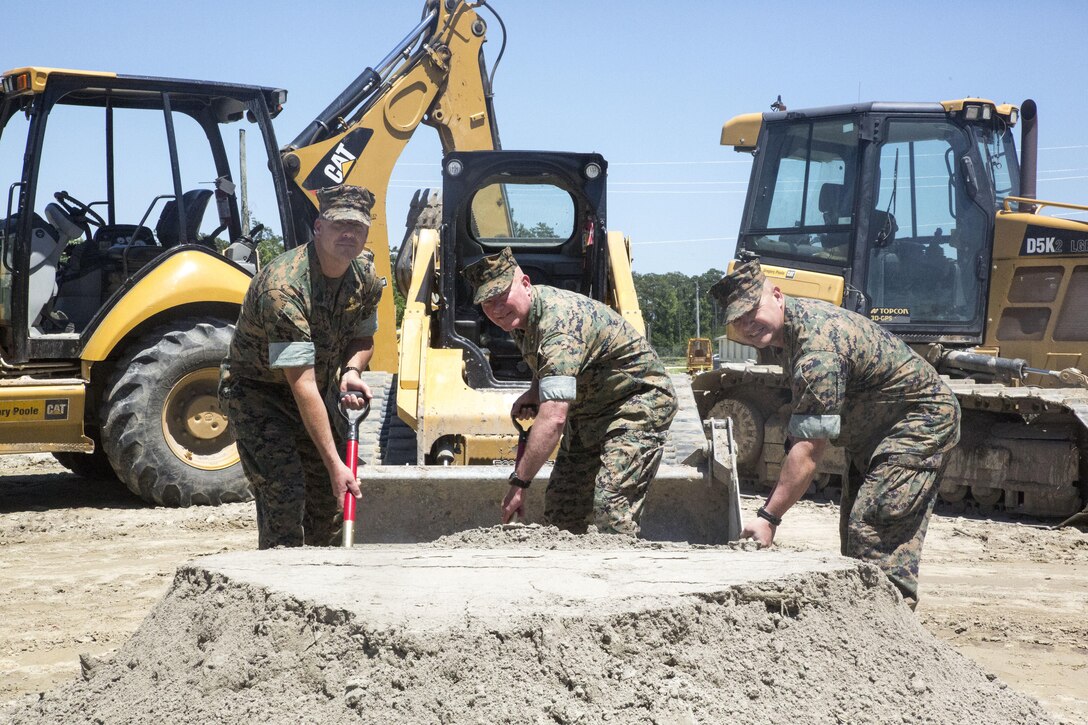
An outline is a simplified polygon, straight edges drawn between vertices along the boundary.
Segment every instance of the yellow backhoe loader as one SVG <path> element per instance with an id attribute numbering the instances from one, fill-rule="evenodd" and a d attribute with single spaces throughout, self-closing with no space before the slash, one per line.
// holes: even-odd
<path id="1" fill-rule="evenodd" d="M 247 244 L 223 130 L 248 114 L 268 140 L 267 153 L 276 154 L 271 120 L 285 102 L 285 91 L 270 88 L 44 68 L 20 68 L 3 74 L 0 96 L 0 150 L 7 191 L 0 235 L 0 453 L 49 452 L 77 472 L 91 475 L 115 473 L 137 494 L 156 504 L 179 505 L 245 500 L 251 495 L 237 463 L 237 453 L 216 399 L 217 372 L 252 271 L 227 256 Z M 202 148 L 181 158 L 179 138 L 204 138 Z M 285 196 L 288 183 L 281 169 L 272 169 L 272 183 Z M 221 254 L 216 239 L 234 244 Z"/>

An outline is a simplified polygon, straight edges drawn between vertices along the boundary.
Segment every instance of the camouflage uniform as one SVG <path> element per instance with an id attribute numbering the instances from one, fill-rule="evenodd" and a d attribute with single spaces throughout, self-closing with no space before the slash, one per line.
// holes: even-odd
<path id="1" fill-rule="evenodd" d="M 513 337 L 539 383 L 542 400 L 567 400 L 571 403 L 557 458 L 545 495 L 545 521 L 564 529 L 583 533 L 590 519 L 602 531 L 637 535 L 646 491 L 660 464 L 667 430 L 677 410 L 676 395 L 662 363 L 645 338 L 612 309 L 581 294 L 535 284 L 526 330 L 513 330 Z"/>
<path id="2" fill-rule="evenodd" d="M 331 407 L 338 403 L 339 369 L 351 341 L 372 336 L 376 330 L 376 311 L 383 285 L 376 275 L 369 251 L 353 261 L 346 273 L 338 279 L 324 277 L 312 242 L 281 255 L 260 270 L 247 291 L 227 358 L 222 364 L 219 397 L 234 431 L 243 468 L 255 491 L 260 548 L 331 544 L 340 526 L 340 515 L 322 459 L 308 433 L 282 368 L 313 366 L 317 385 Z"/>
<path id="3" fill-rule="evenodd" d="M 784 319 L 784 367 L 792 382 L 793 401 L 789 432 L 794 438 L 813 439 L 827 438 L 846 449 L 851 469 L 843 487 L 840 514 L 841 551 L 845 556 L 876 562 L 907 598 L 917 601 L 917 577 L 923 542 L 945 464 L 944 453 L 958 442 L 960 411 L 955 397 L 931 366 L 884 328 L 857 314 L 823 302 L 786 297 Z"/>

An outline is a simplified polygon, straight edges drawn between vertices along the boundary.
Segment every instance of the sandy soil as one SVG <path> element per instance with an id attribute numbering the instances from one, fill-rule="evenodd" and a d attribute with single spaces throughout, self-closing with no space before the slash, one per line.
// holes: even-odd
<path id="1" fill-rule="evenodd" d="M 256 548 L 252 503 L 213 508 L 155 509 L 147 507 L 116 483 L 86 481 L 69 474 L 48 456 L 9 456 L 1 458 L 0 497 L 0 648 L 0 702 L 51 688 L 80 676 L 79 654 L 104 657 L 120 648 L 168 588 L 178 564 L 204 554 Z M 1088 534 L 1074 529 L 1052 530 L 1038 522 L 977 519 L 937 515 L 931 525 L 921 577 L 921 602 L 916 615 L 926 628 L 1015 689 L 1038 698 L 1054 717 L 1073 723 L 1088 722 Z M 837 507 L 805 501 L 791 511 L 779 534 L 779 547 L 809 550 L 837 550 Z M 753 513 L 759 501 L 745 499 L 746 514 Z"/>

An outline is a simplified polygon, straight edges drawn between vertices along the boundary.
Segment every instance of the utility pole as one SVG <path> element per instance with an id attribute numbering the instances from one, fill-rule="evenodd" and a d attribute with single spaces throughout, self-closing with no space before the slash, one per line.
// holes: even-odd
<path id="1" fill-rule="evenodd" d="M 695 280 L 695 312 L 696 334 L 696 338 L 701 338 L 700 305 L 699 282 L 697 278 Z"/>
<path id="2" fill-rule="evenodd" d="M 652 299 L 647 299 L 644 306 L 646 313 L 644 318 L 646 327 L 646 334 L 647 342 L 652 345 L 652 325 L 655 319 L 654 307 Z"/>
<path id="3" fill-rule="evenodd" d="M 247 185 L 247 167 L 246 156 L 245 129 L 239 129 L 240 186 L 241 212 L 242 231 L 243 235 L 248 235 L 250 219 L 249 215 Z"/>

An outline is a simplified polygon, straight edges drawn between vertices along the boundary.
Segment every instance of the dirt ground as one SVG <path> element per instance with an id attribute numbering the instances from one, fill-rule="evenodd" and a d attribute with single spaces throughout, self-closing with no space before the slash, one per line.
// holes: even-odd
<path id="1" fill-rule="evenodd" d="M 106 657 L 123 645 L 168 588 L 178 565 L 199 555 L 256 548 L 253 504 L 236 504 L 216 508 L 150 509 L 116 483 L 78 479 L 46 456 L 9 456 L 0 458 L 0 616 L 0 702 L 48 689 L 80 676 L 80 654 Z M 1088 536 L 1077 529 L 1054 530 L 1037 521 L 990 520 L 939 514 L 932 520 L 922 568 L 919 619 L 927 629 L 1015 689 L 1035 697 L 1059 720 L 1088 724 Z M 789 513 L 777 540 L 782 549 L 837 551 L 837 509 L 833 504 L 804 501 Z M 745 498 L 746 515 L 753 515 L 759 499 Z"/>

